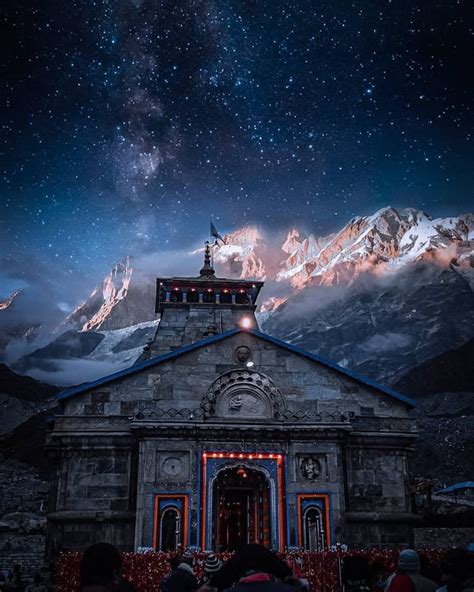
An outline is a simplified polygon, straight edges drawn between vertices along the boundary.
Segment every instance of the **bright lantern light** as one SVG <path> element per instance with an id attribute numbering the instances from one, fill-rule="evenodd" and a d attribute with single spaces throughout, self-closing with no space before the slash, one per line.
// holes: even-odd
<path id="1" fill-rule="evenodd" d="M 246 329 L 251 327 L 251 321 L 249 317 L 243 317 L 240 322 L 242 328 Z"/>

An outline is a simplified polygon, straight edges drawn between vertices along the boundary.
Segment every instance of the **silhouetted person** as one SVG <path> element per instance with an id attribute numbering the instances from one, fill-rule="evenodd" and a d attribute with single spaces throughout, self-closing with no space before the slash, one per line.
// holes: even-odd
<path id="1" fill-rule="evenodd" d="M 34 578 L 34 582 L 26 587 L 25 592 L 47 592 L 47 588 L 46 587 L 43 583 L 43 579 L 39 573 L 35 573 Z"/>
<path id="2" fill-rule="evenodd" d="M 438 592 L 465 592 L 474 590 L 474 554 L 464 549 L 453 549 L 446 552 L 441 564 L 441 579 L 443 586 L 436 591 Z"/>
<path id="3" fill-rule="evenodd" d="M 117 592 L 130 590 L 134 590 L 133 586 L 129 583 L 122 580 L 122 561 L 120 552 L 114 545 L 107 543 L 96 543 L 87 548 L 83 555 L 80 566 L 80 592 Z"/>
<path id="4" fill-rule="evenodd" d="M 163 578 L 160 584 L 160 588 L 161 592 L 195 592 L 198 587 L 198 583 L 193 571 L 194 560 L 194 556 L 190 551 L 186 551 L 180 556 L 180 561 L 177 567 Z"/>
<path id="5" fill-rule="evenodd" d="M 285 579 L 294 577 L 288 565 L 274 553 L 259 544 L 246 544 L 236 552 L 210 581 L 210 585 L 219 589 L 232 590 L 232 592 L 295 592 L 295 586 L 284 583 Z M 294 583 L 299 584 L 300 580 L 294 579 Z"/>
<path id="6" fill-rule="evenodd" d="M 22 590 L 22 579 L 20 565 L 16 564 L 13 568 L 13 570 L 8 580 L 7 590 L 16 591 Z"/>
<path id="7" fill-rule="evenodd" d="M 346 591 L 351 592 L 368 591 L 371 587 L 371 575 L 369 563 L 367 557 L 357 556 L 351 556 L 344 558 L 342 568 L 342 581 Z"/>

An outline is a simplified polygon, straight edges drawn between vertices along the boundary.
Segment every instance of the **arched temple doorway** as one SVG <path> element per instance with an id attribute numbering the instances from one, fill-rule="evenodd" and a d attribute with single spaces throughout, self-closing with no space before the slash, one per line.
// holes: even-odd
<path id="1" fill-rule="evenodd" d="M 162 513 L 160 528 L 160 551 L 176 551 L 181 542 L 181 527 L 180 523 L 181 519 L 180 513 L 178 509 L 173 507 L 169 507 Z"/>
<path id="2" fill-rule="evenodd" d="M 304 535 L 303 546 L 305 550 L 312 552 L 319 552 L 325 550 L 327 546 L 324 519 L 321 509 L 315 506 L 310 506 L 305 511 L 303 515 L 303 531 Z"/>
<path id="3" fill-rule="evenodd" d="M 259 469 L 243 464 L 219 470 L 213 484 L 213 546 L 216 551 L 231 551 L 235 550 L 245 543 L 259 543 L 267 547 L 271 547 L 271 489 L 268 477 Z"/>

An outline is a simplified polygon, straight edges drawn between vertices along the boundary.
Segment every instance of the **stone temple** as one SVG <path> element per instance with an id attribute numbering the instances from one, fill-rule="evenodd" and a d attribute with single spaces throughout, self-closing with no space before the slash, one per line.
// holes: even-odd
<path id="1" fill-rule="evenodd" d="M 416 438 L 415 422 L 409 416 L 413 401 L 329 361 L 260 332 L 254 312 L 263 282 L 216 278 L 207 246 L 204 265 L 197 277 L 158 278 L 156 310 L 162 317 L 155 336 L 138 362 L 128 369 L 65 391 L 59 395 L 63 413 L 55 418 L 49 444 L 54 472 L 49 520 L 49 547 L 52 554 L 61 549 L 78 550 L 97 540 L 109 540 L 124 550 L 173 550 L 179 545 L 220 551 L 234 549 L 244 542 L 258 542 L 277 550 L 296 547 L 317 551 L 339 542 L 355 546 L 407 544 L 413 521 L 407 484 L 407 459 Z"/>

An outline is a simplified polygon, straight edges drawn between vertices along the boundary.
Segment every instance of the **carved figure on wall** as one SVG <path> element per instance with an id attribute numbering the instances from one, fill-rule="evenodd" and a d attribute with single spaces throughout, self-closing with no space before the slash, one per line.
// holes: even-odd
<path id="1" fill-rule="evenodd" d="M 162 399 L 160 390 L 161 376 L 158 374 L 150 374 L 148 377 L 148 386 L 150 386 L 152 390 L 153 394 L 153 398 L 156 400 Z"/>
<path id="2" fill-rule="evenodd" d="M 233 410 L 239 410 L 242 406 L 242 397 L 239 395 L 234 395 L 236 396 L 232 397 L 229 403 L 229 408 Z"/>
<path id="3" fill-rule="evenodd" d="M 245 346 L 238 346 L 235 350 L 235 357 L 240 364 L 244 364 L 250 359 L 251 355 L 251 351 L 249 347 Z"/>
<path id="4" fill-rule="evenodd" d="M 242 369 L 243 370 L 233 370 L 222 375 L 213 383 L 201 400 L 201 407 L 204 419 L 216 416 L 218 400 L 222 401 L 220 411 L 224 418 L 228 412 L 230 417 L 238 413 L 242 416 L 249 414 L 279 420 L 286 411 L 286 402 L 282 394 L 269 378 L 263 374 Z"/>
<path id="5" fill-rule="evenodd" d="M 309 480 L 316 480 L 319 476 L 321 472 L 321 465 L 318 459 L 311 457 L 305 457 L 301 462 L 301 472 L 304 477 Z"/>

